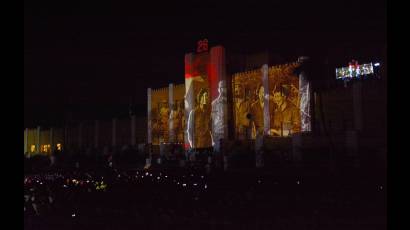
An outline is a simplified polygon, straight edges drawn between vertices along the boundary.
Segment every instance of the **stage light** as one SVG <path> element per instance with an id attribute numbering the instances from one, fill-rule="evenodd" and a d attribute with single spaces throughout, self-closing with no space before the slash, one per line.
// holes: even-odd
<path id="1" fill-rule="evenodd" d="M 75 213 L 74 213 L 70 216 L 75 217 Z"/>
<path id="2" fill-rule="evenodd" d="M 207 184 L 205 184 L 204 188 L 207 189 Z"/>
<path id="3" fill-rule="evenodd" d="M 195 183 L 192 185 L 197 186 L 197 184 Z"/>
<path id="4" fill-rule="evenodd" d="M 380 63 L 375 63 L 374 66 L 380 66 Z"/>
<path id="5" fill-rule="evenodd" d="M 182 184 L 184 188 L 185 186 L 186 188 L 186 184 Z"/>
<path id="6" fill-rule="evenodd" d="M 300 181 L 295 182 L 299 185 L 300 183 Z"/>

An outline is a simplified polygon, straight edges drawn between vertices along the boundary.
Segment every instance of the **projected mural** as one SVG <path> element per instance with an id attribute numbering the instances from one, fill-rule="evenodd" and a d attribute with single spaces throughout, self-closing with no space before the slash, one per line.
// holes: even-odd
<path id="1" fill-rule="evenodd" d="M 151 123 L 151 128 L 152 144 L 157 145 L 164 142 L 167 142 L 169 137 L 169 129 L 168 120 L 170 112 L 169 108 L 168 93 L 168 88 L 160 88 L 162 89 L 153 90 L 152 93 L 150 117 Z"/>
<path id="2" fill-rule="evenodd" d="M 212 139 L 211 126 L 212 128 L 211 119 L 211 111 L 209 91 L 207 87 L 202 87 L 196 90 L 200 92 L 195 93 L 196 97 L 196 103 L 195 107 L 191 110 L 189 114 L 187 128 L 188 140 L 192 148 L 207 148 L 212 146 Z"/>
<path id="3" fill-rule="evenodd" d="M 184 104 L 185 84 L 176 85 L 170 84 L 169 87 L 151 90 L 148 99 L 148 132 L 152 145 L 157 145 L 170 142 L 175 143 L 184 143 L 184 131 L 186 128 L 185 123 Z"/>
<path id="4" fill-rule="evenodd" d="M 190 148 L 207 148 L 212 147 L 212 135 L 211 106 L 210 84 L 208 76 L 209 74 L 209 53 L 202 53 L 200 54 L 188 54 L 185 58 L 185 87 L 186 91 L 185 96 L 185 114 L 187 118 L 185 144 Z"/>
<path id="5" fill-rule="evenodd" d="M 221 139 L 227 138 L 227 91 L 225 69 L 225 51 L 222 46 L 211 47 L 210 52 L 202 50 L 201 53 L 190 53 L 185 56 L 185 85 L 186 89 L 185 98 L 185 106 L 187 121 L 187 128 L 185 142 L 187 147 L 192 148 L 208 148 L 213 147 L 215 151 L 219 151 L 219 145 Z"/>
<path id="6" fill-rule="evenodd" d="M 226 73 L 225 52 L 223 46 L 212 47 L 209 52 L 202 49 L 200 53 L 190 53 L 185 55 L 185 84 L 175 85 L 171 84 L 165 88 L 153 90 L 148 89 L 148 137 L 149 143 L 157 144 L 166 143 L 184 143 L 185 149 L 212 148 L 218 153 L 223 147 L 224 139 L 228 139 L 228 125 L 233 128 L 231 138 L 239 140 L 259 139 L 259 137 L 268 136 L 286 137 L 299 132 L 311 131 L 310 104 L 311 90 L 309 81 L 302 67 L 303 59 L 296 62 L 273 66 L 264 65 L 255 70 L 233 74 L 231 79 L 227 82 Z"/>
<path id="7" fill-rule="evenodd" d="M 261 123 L 263 128 L 263 108 L 260 110 L 258 103 L 260 103 L 258 96 L 258 91 L 261 91 L 262 81 L 262 75 L 260 69 L 255 71 L 235 74 L 232 79 L 233 81 L 233 109 L 234 117 L 235 137 L 239 139 L 248 139 L 255 135 L 256 129 L 260 128 Z"/>
<path id="8" fill-rule="evenodd" d="M 303 82 L 302 94 L 300 91 L 300 82 L 299 78 L 295 73 L 295 69 L 301 65 L 298 63 L 291 63 L 283 65 L 271 67 L 267 69 L 267 75 L 264 79 L 262 69 L 235 74 L 232 79 L 234 96 L 234 103 L 233 107 L 235 124 L 235 137 L 239 139 L 255 139 L 257 135 L 286 136 L 302 131 L 302 126 L 301 113 L 308 113 L 306 106 L 308 104 L 307 85 Z M 309 117 L 304 115 L 304 123 L 308 123 Z M 303 99 L 303 105 L 301 108 L 301 99 Z"/>
<path id="9" fill-rule="evenodd" d="M 215 149 L 219 150 L 219 140 L 223 139 L 226 137 L 227 123 L 227 94 L 226 81 L 222 80 L 218 82 L 218 94 L 217 98 L 214 99 L 211 104 L 212 109 L 211 111 L 212 125 L 212 129 L 213 145 L 217 148 Z"/>

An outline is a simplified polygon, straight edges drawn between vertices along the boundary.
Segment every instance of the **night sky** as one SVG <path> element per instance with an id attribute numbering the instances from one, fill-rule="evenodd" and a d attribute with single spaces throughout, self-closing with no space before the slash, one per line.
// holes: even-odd
<path id="1" fill-rule="evenodd" d="M 110 4 L 96 3 L 91 4 L 70 2 L 42 3 L 33 1 L 24 4 L 24 108 L 25 126 L 61 124 L 71 111 L 73 119 L 99 119 L 127 115 L 130 102 L 137 106 L 139 115 L 146 115 L 146 88 L 166 87 L 171 82 L 178 84 L 184 82 L 184 54 L 195 51 L 197 40 L 208 38 L 210 46 L 221 44 L 229 51 L 237 53 L 249 53 L 267 50 L 280 53 L 291 52 L 306 54 L 323 51 L 330 47 L 338 46 L 385 43 L 386 17 L 385 3 L 378 1 L 331 1 L 313 4 L 310 0 L 302 4 L 290 1 L 275 1 L 271 4 L 253 3 L 246 4 L 220 5 L 204 2 L 193 5 L 164 4 L 159 2 L 151 6 L 145 6 L 137 0 L 134 4 L 115 3 Z"/>

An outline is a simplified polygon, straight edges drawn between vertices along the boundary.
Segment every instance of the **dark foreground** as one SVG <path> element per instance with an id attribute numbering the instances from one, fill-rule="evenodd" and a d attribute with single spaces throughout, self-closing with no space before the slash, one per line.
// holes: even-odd
<path id="1" fill-rule="evenodd" d="M 277 170 L 270 173 L 253 170 L 226 173 L 215 171 L 208 174 L 199 170 L 164 169 L 145 171 L 127 171 L 105 170 L 97 172 L 48 173 L 25 176 L 25 212 L 24 223 L 25 229 L 193 229 L 370 229 L 386 229 L 386 187 L 384 178 L 373 173 L 355 172 L 344 173 L 339 175 L 322 172 L 286 170 Z"/>

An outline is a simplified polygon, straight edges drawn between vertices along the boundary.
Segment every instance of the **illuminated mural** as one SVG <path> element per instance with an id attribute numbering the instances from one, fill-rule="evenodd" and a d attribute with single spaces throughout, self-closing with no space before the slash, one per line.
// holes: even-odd
<path id="1" fill-rule="evenodd" d="M 184 84 L 176 85 L 170 84 L 169 87 L 151 90 L 150 99 L 148 104 L 150 105 L 149 113 L 149 132 L 151 136 L 151 142 L 154 146 L 163 143 L 171 142 L 176 143 L 183 143 L 184 141 L 185 120 L 184 107 L 184 98 L 185 88 Z"/>
<path id="2" fill-rule="evenodd" d="M 299 77 L 295 73 L 295 69 L 301 65 L 298 63 L 292 63 L 288 64 L 270 67 L 267 71 L 267 77 L 263 77 L 264 74 L 262 69 L 235 74 L 232 79 L 234 105 L 233 105 L 235 128 L 235 137 L 239 139 L 255 139 L 258 135 L 287 136 L 301 131 L 301 113 L 308 108 L 301 109 L 301 98 L 303 98 L 303 105 L 306 105 L 308 98 L 300 93 Z M 302 92 L 306 92 L 305 87 Z"/>
<path id="3" fill-rule="evenodd" d="M 185 143 L 187 148 L 208 148 L 212 147 L 219 152 L 219 144 L 221 139 L 227 138 L 227 93 L 225 63 L 225 50 L 222 46 L 212 47 L 208 53 L 206 39 L 199 44 L 202 48 L 200 49 L 201 53 L 192 53 L 185 55 L 185 114 L 187 118 L 187 125 Z"/>
<path id="4" fill-rule="evenodd" d="M 211 126 L 211 119 L 210 96 L 208 73 L 209 55 L 208 51 L 200 54 L 187 54 L 185 57 L 185 85 L 186 89 L 185 96 L 185 114 L 187 118 L 185 145 L 189 148 L 205 148 L 212 147 Z"/>
<path id="5" fill-rule="evenodd" d="M 226 81 L 225 52 L 223 47 L 213 47 L 209 50 L 203 50 L 199 53 L 190 53 L 185 55 L 185 83 L 177 86 L 170 85 L 169 87 L 155 90 L 148 90 L 148 105 L 149 109 L 148 132 L 150 143 L 156 145 L 164 142 L 179 143 L 184 143 L 185 149 L 196 148 L 212 148 L 219 152 L 222 140 L 228 138 L 228 121 L 232 123 L 234 138 L 239 140 L 254 139 L 265 136 L 271 136 L 286 137 L 298 132 L 311 131 L 310 110 L 310 97 L 311 91 L 309 82 L 303 71 L 299 71 L 302 62 L 296 62 L 273 66 L 263 65 L 260 69 L 232 74 L 232 81 Z M 232 87 L 232 101 L 228 96 L 228 87 Z M 228 114 L 228 108 L 232 108 L 232 113 Z"/>
<path id="6" fill-rule="evenodd" d="M 195 94 L 196 96 L 196 100 L 194 108 L 190 111 L 188 119 L 187 130 L 188 139 L 189 143 L 192 148 L 207 148 L 212 146 L 212 139 L 211 126 L 212 128 L 211 119 L 211 112 L 210 99 L 208 87 L 202 87 L 198 89 L 199 92 Z"/>
<path id="7" fill-rule="evenodd" d="M 212 101 L 211 106 L 212 129 L 212 133 L 213 143 L 217 150 L 219 150 L 219 140 L 226 138 L 227 122 L 227 94 L 226 81 L 222 80 L 218 82 L 218 96 Z"/>
<path id="8" fill-rule="evenodd" d="M 173 91 L 172 96 L 173 94 L 173 99 L 171 104 L 171 108 L 169 118 L 170 142 L 184 143 L 184 131 L 186 128 L 185 116 L 184 109 L 184 104 L 185 86 L 184 84 L 180 84 L 173 87 Z"/>
<path id="9" fill-rule="evenodd" d="M 151 109 L 150 114 L 151 128 L 152 144 L 157 145 L 164 142 L 168 142 L 169 132 L 168 133 L 169 128 L 168 119 L 170 114 L 168 98 L 168 88 L 162 88 L 160 89 L 152 90 L 151 99 Z"/>
<path id="10" fill-rule="evenodd" d="M 255 135 L 256 130 L 262 122 L 263 127 L 263 114 L 260 113 L 259 105 L 258 92 L 262 85 L 262 75 L 259 69 L 255 71 L 235 74 L 232 79 L 233 93 L 233 109 L 234 117 L 235 137 L 239 139 L 248 139 Z M 252 129 L 254 133 L 252 135 Z"/>
<path id="11" fill-rule="evenodd" d="M 271 123 L 270 135 L 277 136 L 287 136 L 301 131 L 300 103 L 299 84 L 299 79 L 295 72 L 295 68 L 299 67 L 299 63 L 292 63 L 273 67 L 269 69 L 269 85 L 272 90 L 268 97 L 272 97 L 273 105 L 273 112 L 270 119 Z"/>

